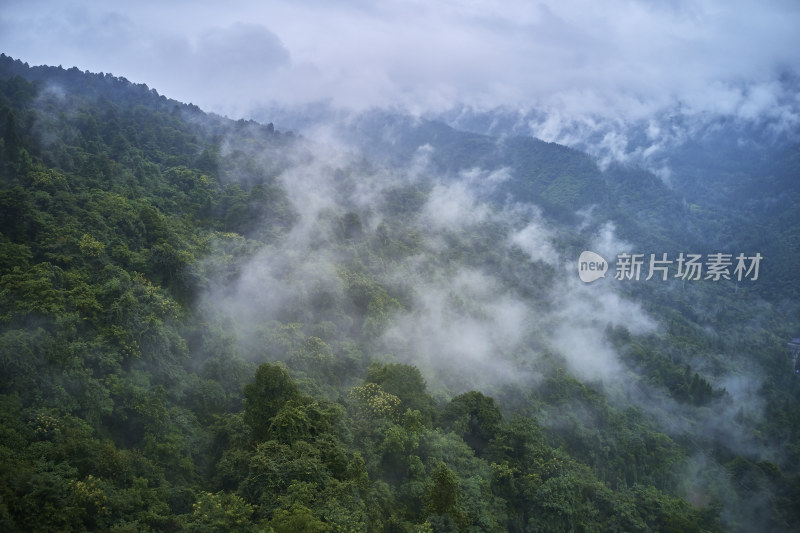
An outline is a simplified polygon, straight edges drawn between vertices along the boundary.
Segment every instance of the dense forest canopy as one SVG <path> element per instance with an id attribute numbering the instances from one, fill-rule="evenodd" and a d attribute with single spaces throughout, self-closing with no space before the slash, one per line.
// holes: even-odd
<path id="1" fill-rule="evenodd" d="M 6 531 L 210 531 L 341 532 L 560 531 L 790 531 L 800 519 L 800 385 L 785 349 L 800 321 L 798 268 L 800 145 L 787 142 L 763 148 L 735 172 L 721 164 L 714 180 L 729 180 L 723 200 L 707 203 L 639 168 L 616 164 L 601 167 L 584 152 L 522 136 L 498 137 L 383 112 L 368 112 L 335 129 L 336 142 L 324 143 L 259 123 L 219 117 L 118 77 L 58 67 L 35 67 L 0 54 L 0 528 Z M 763 254 L 759 280 L 681 280 L 671 266 L 669 280 L 602 280 L 589 285 L 578 280 L 576 262 L 581 250 L 596 250 L 609 259 L 619 252 Z"/>

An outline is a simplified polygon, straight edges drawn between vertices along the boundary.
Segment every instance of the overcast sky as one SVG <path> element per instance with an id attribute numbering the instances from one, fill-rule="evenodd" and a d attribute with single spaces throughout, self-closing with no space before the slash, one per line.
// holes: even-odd
<path id="1" fill-rule="evenodd" d="M 693 111 L 707 110 L 754 115 L 781 102 L 797 107 L 799 97 L 782 90 L 777 81 L 782 74 L 800 72 L 800 1 L 721 0 L 662 0 L 456 1 L 244 1 L 76 1 L 0 0 L 0 51 L 33 65 L 46 64 L 112 73 L 157 89 L 161 94 L 235 117 L 245 115 L 252 105 L 328 101 L 343 107 L 395 106 L 414 111 L 442 110 L 453 105 L 545 107 L 569 114 L 592 113 L 640 116 L 678 103 Z"/>

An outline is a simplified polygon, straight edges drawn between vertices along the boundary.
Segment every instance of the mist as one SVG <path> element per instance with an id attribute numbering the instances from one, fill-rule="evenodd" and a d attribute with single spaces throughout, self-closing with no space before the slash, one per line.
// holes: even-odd
<path id="1" fill-rule="evenodd" d="M 7 2 L 0 18 L 0 49 L 35 64 L 58 64 L 114 74 L 150 84 L 174 98 L 234 116 L 247 116 L 257 105 L 287 106 L 323 102 L 351 110 L 391 107 L 414 113 L 443 111 L 462 104 L 484 111 L 506 105 L 518 109 L 549 109 L 564 118 L 597 115 L 636 121 L 679 104 L 691 113 L 735 113 L 748 117 L 771 113 L 782 94 L 781 76 L 798 70 L 798 8 L 792 1 L 763 3 L 741 0 L 734 2 L 614 2 L 600 6 L 584 2 L 505 3 L 502 9 L 486 2 L 425 4 L 389 2 L 374 6 L 356 2 L 337 4 L 238 1 L 221 9 L 212 2 L 142 3 L 99 8 L 91 2 Z"/>
<path id="2" fill-rule="evenodd" d="M 373 162 L 365 145 L 351 145 L 339 121 L 310 129 L 283 155 L 287 167 L 276 174 L 276 183 L 285 190 L 296 219 L 288 232 L 237 264 L 235 276 L 208 266 L 209 288 L 200 301 L 199 314 L 227 325 L 241 355 L 254 361 L 281 359 L 295 353 L 275 339 L 287 323 L 300 338 L 319 338 L 331 360 L 347 360 L 355 356 L 345 337 L 361 338 L 362 358 L 413 365 L 421 370 L 434 397 L 443 402 L 471 389 L 497 395 L 514 388 L 537 390 L 554 360 L 576 379 L 603 392 L 615 409 L 635 408 L 648 416 L 650 428 L 698 450 L 680 489 L 685 497 L 701 505 L 705 497 L 727 498 L 731 520 L 757 522 L 754 506 L 733 497 L 724 468 L 701 450 L 723 444 L 729 451 L 762 461 L 782 462 L 782 450 L 753 436 L 766 406 L 759 393 L 764 378 L 742 357 L 731 357 L 721 369 L 705 359 L 679 355 L 711 380 L 715 390 L 726 391 L 701 409 L 675 401 L 665 389 L 640 377 L 640 371 L 609 338 L 609 329 L 623 328 L 635 339 L 665 339 L 666 323 L 651 314 L 610 272 L 593 284 L 581 283 L 576 273 L 576 258 L 562 240 L 578 235 L 584 248 L 608 257 L 636 251 L 637 245 L 619 238 L 615 224 L 594 204 L 576 214 L 577 226 L 551 221 L 537 205 L 492 196 L 498 187 L 516 178 L 511 168 L 471 168 L 447 173 L 434 163 L 437 148 L 420 144 L 402 167 Z M 543 406 L 539 415 L 545 425 L 558 433 L 576 412 L 583 412 L 587 428 L 604 422 L 575 403 L 566 415 L 563 406 Z M 372 256 L 367 249 L 381 244 L 396 247 L 391 260 Z M 770 316 L 777 311 L 762 301 L 761 316 Z M 677 282 L 669 282 L 661 290 L 681 290 Z M 721 330 L 707 334 L 711 339 L 723 334 Z M 252 151 L 253 158 L 265 157 L 262 152 Z M 222 142 L 233 149 L 233 139 Z"/>
<path id="3" fill-rule="evenodd" d="M 224 120 L 184 113 L 183 118 L 219 139 L 215 172 L 222 184 L 264 185 L 264 205 L 241 233 L 214 232 L 192 272 L 200 291 L 191 308 L 191 320 L 225 331 L 227 346 L 199 349 L 191 366 L 231 351 L 251 363 L 310 360 L 291 369 L 304 388 L 329 364 L 355 368 L 367 361 L 398 362 L 418 367 L 440 406 L 471 389 L 506 400 L 543 394 L 549 377 L 564 373 L 588 395 L 598 394 L 614 413 L 642 413 L 646 430 L 661 433 L 687 455 L 678 494 L 700 506 L 723 500 L 727 523 L 759 525 L 758 501 L 742 501 L 725 467 L 708 450 L 784 465 L 789 454 L 760 435 L 770 407 L 763 394 L 779 380 L 765 371 L 777 333 L 797 307 L 741 290 L 750 305 L 735 321 L 724 315 L 733 285 L 686 287 L 676 280 L 643 289 L 615 281 L 612 270 L 591 285 L 579 281 L 575 265 L 579 250 L 592 250 L 608 258 L 649 245 L 626 238 L 597 191 L 590 190 L 588 204 L 572 208 L 567 200 L 557 218 L 552 207 L 514 197 L 503 187 L 525 180 L 506 162 L 466 164 L 471 148 L 448 154 L 443 146 L 411 138 L 392 123 L 396 115 L 416 125 L 436 120 L 500 145 L 504 139 L 533 137 L 586 151 L 603 179 L 615 164 L 648 170 L 682 197 L 685 211 L 705 215 L 692 221 L 717 221 L 717 196 L 710 196 L 698 176 L 713 166 L 696 153 L 753 154 L 752 168 L 774 152 L 800 140 L 800 100 L 798 93 L 800 9 L 792 2 L 615 2 L 601 7 L 586 2 L 489 4 L 348 3 L 334 7 L 319 3 L 237 2 L 225 11 L 208 2 L 103 7 L 79 2 L 7 2 L 0 18 L 0 49 L 25 61 L 115 73 L 221 115 L 250 118 L 298 130 L 298 136 L 280 136 L 255 123 L 222 126 Z M 530 413 L 557 439 L 567 434 L 575 418 L 587 428 L 602 427 L 606 413 L 577 396 L 551 404 L 537 400 Z M 37 99 L 36 141 L 46 147 L 54 143 L 55 115 L 72 113 L 61 87 L 50 84 Z M 652 360 L 711 392 L 703 402 L 647 376 Z M 679 344 L 672 315 L 686 312 L 695 344 Z M 386 122 L 365 139 L 352 133 L 371 112 Z M 337 390 L 313 390 L 336 401 Z M 724 167 L 709 177 L 728 178 Z"/>

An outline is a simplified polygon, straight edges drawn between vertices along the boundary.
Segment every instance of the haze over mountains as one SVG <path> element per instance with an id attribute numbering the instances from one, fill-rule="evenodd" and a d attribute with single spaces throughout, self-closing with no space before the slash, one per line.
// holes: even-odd
<path id="1" fill-rule="evenodd" d="M 166 8 L 184 16 L 157 20 L 155 3 L 104 13 L 78 1 L 47 16 L 22 4 L 0 16 L 0 47 L 24 47 L 34 57 L 62 43 L 64 69 L 0 56 L 0 522 L 6 530 L 201 531 L 792 531 L 800 516 L 800 381 L 784 346 L 800 329 L 800 113 L 792 26 L 797 9 L 779 1 L 759 11 L 748 3 L 626 4 L 630 9 L 512 4 L 501 13 L 486 5 L 322 7 L 274 4 L 270 26 L 255 2 L 222 14 L 203 3 Z M 606 276 L 586 284 L 578 276 L 578 256 L 589 249 L 608 262 Z M 615 279 L 623 254 L 643 254 L 639 279 Z M 87 70 L 112 58 L 121 62 L 136 81 Z M 699 254 L 704 270 L 699 280 L 681 276 L 684 254 Z M 761 258 L 760 269 L 737 280 L 736 255 Z M 725 277 L 708 276 L 714 254 L 731 254 Z M 646 279 L 652 256 L 670 258 L 665 274 Z M 329 32 L 318 32 L 317 17 L 298 17 L 297 8 L 328 16 Z M 593 26 L 594 17 L 616 29 L 607 35 Z M 374 38 L 372 51 L 358 44 L 366 34 Z M 408 29 L 387 22 L 403 13 Z"/>
<path id="2" fill-rule="evenodd" d="M 239 0 L 223 9 L 213 2 L 143 2 L 99 7 L 93 2 L 8 1 L 0 17 L 0 49 L 33 64 L 74 66 L 95 72 L 110 72 L 155 87 L 171 97 L 235 117 L 248 116 L 256 106 L 275 102 L 285 106 L 324 102 L 343 109 L 392 108 L 414 113 L 445 112 L 462 105 L 483 111 L 499 108 L 547 114 L 557 124 L 597 116 L 616 121 L 634 122 L 667 113 L 740 115 L 748 118 L 780 112 L 788 98 L 796 121 L 796 93 L 784 82 L 800 70 L 796 53 L 799 10 L 794 2 L 780 0 L 764 3 L 751 0 L 642 2 L 613 1 L 602 6 L 577 0 L 535 3 L 514 1 L 498 6 L 491 2 L 441 2 L 431 6 L 421 2 L 342 3 L 332 6 L 319 3 Z"/>

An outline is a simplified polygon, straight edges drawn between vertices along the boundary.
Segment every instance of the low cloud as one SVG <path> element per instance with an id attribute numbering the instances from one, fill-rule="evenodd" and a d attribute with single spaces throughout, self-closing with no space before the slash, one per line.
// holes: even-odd
<path id="1" fill-rule="evenodd" d="M 540 261 L 554 266 L 558 264 L 558 255 L 553 247 L 551 243 L 551 237 L 539 221 L 535 221 L 528 224 L 520 230 L 513 233 L 510 237 L 510 244 L 517 246 L 528 255 L 531 261 Z"/>
<path id="2" fill-rule="evenodd" d="M 614 1 L 601 6 L 580 1 L 532 3 L 516 0 L 498 7 L 490 2 L 425 4 L 390 2 L 375 6 L 354 2 L 341 4 L 238 1 L 223 8 L 212 2 L 140 3 L 99 8 L 87 0 L 67 3 L 12 1 L 0 18 L 0 46 L 11 55 L 33 63 L 57 64 L 113 73 L 153 86 L 168 96 L 200 104 L 214 111 L 247 114 L 254 103 L 302 104 L 324 101 L 352 110 L 395 106 L 415 113 L 446 110 L 459 103 L 483 109 L 507 106 L 523 109 L 549 109 L 570 117 L 597 115 L 637 120 L 677 105 L 689 111 L 734 113 L 746 118 L 773 112 L 780 99 L 780 77 L 800 71 L 798 55 L 800 12 L 793 2 L 758 3 L 753 0 L 655 3 Z"/>

